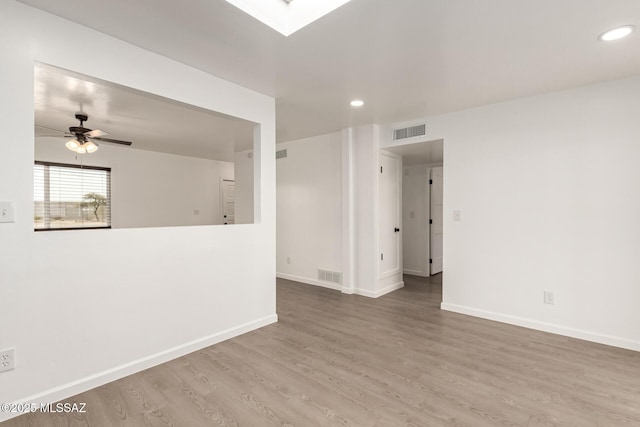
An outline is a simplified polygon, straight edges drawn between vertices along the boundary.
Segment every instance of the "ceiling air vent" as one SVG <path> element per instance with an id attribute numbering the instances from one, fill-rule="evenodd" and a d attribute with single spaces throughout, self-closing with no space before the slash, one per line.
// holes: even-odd
<path id="1" fill-rule="evenodd" d="M 276 160 L 280 159 L 288 157 L 287 156 L 287 151 L 285 148 L 284 150 L 280 150 L 276 152 Z"/>
<path id="2" fill-rule="evenodd" d="M 394 129 L 394 135 L 393 139 L 396 140 L 411 138 L 426 135 L 426 124 L 421 124 L 423 125 L 418 125 L 410 127 L 398 129 Z"/>

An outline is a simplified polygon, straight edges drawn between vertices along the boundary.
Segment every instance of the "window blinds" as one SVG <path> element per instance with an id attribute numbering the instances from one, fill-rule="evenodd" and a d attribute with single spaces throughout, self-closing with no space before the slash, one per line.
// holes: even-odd
<path id="1" fill-rule="evenodd" d="M 89 166 L 82 166 L 45 162 L 35 162 L 34 169 L 34 227 L 36 231 L 43 230 L 79 229 L 96 228 L 111 228 L 111 207 L 110 168 L 104 168 Z"/>

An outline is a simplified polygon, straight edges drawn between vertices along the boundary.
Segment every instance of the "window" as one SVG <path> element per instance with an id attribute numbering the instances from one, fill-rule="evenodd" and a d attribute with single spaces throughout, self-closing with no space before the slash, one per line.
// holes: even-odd
<path id="1" fill-rule="evenodd" d="M 111 220 L 110 169 L 90 166 L 82 166 L 36 161 L 34 167 L 34 227 L 36 231 L 47 230 L 102 228 L 111 228 Z"/>

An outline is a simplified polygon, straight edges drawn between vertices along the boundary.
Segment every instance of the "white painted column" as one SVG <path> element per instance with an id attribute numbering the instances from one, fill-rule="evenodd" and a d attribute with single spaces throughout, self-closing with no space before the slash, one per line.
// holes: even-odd
<path id="1" fill-rule="evenodd" d="M 342 292 L 348 294 L 354 293 L 355 277 L 355 219 L 354 186 L 354 153 L 353 128 L 342 129 L 341 135 L 342 143 L 342 273 Z"/>

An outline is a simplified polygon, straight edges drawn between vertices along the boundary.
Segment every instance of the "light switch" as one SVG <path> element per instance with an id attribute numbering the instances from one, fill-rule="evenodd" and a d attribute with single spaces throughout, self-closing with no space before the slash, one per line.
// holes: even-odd
<path id="1" fill-rule="evenodd" d="M 453 220 L 456 221 L 461 221 L 461 211 L 459 210 L 454 210 L 453 213 Z"/>
<path id="2" fill-rule="evenodd" d="M 14 203 L 10 202 L 0 201 L 0 223 L 11 223 L 15 222 L 15 212 Z"/>

